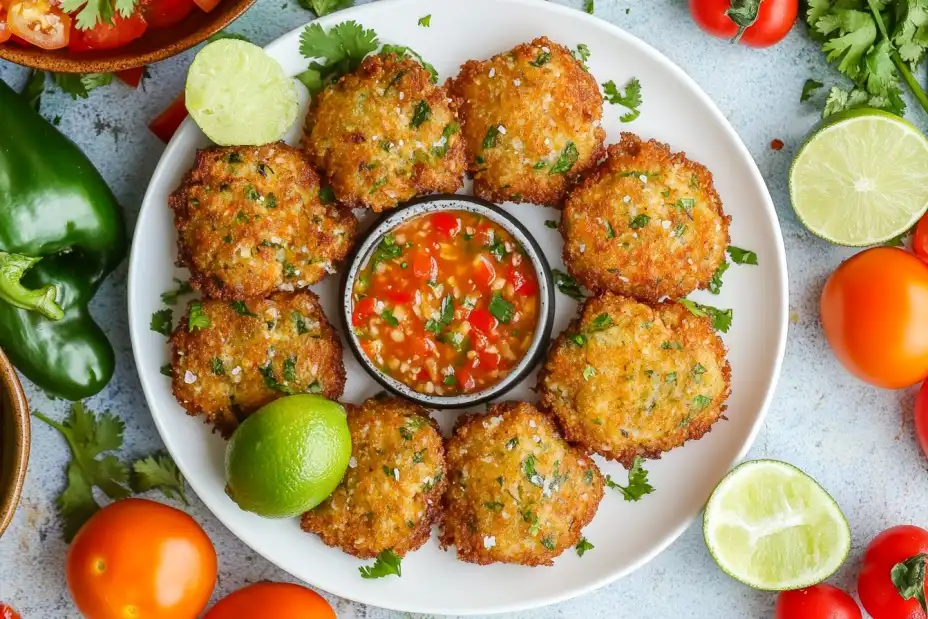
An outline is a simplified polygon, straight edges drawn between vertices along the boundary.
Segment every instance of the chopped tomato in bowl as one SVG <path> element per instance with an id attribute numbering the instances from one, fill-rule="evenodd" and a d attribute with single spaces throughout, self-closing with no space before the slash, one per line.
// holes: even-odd
<path id="1" fill-rule="evenodd" d="M 349 344 L 367 371 L 391 391 L 433 407 L 467 406 L 497 397 L 514 385 L 536 364 L 548 341 L 554 309 L 553 284 L 546 260 L 527 230 L 506 212 L 482 200 L 464 196 L 430 196 L 383 215 L 360 245 L 342 283 L 345 300 L 344 321 L 351 335 Z"/>

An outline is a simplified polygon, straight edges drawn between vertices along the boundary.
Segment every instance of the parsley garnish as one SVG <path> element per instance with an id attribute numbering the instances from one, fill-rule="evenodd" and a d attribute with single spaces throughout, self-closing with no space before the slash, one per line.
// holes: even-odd
<path id="1" fill-rule="evenodd" d="M 498 262 L 502 262 L 509 254 L 505 247 L 504 241 L 500 238 L 496 237 L 493 243 L 486 246 L 490 254 L 494 256 Z"/>
<path id="2" fill-rule="evenodd" d="M 575 548 L 577 555 L 581 558 L 586 552 L 595 548 L 596 547 L 592 544 L 584 537 L 577 544 Z"/>
<path id="3" fill-rule="evenodd" d="M 686 214 L 688 218 L 692 220 L 693 218 L 692 212 L 695 206 L 695 199 L 689 197 L 685 197 L 677 200 L 674 206 Z"/>
<path id="4" fill-rule="evenodd" d="M 630 220 L 629 225 L 630 229 L 639 229 L 647 226 L 650 221 L 650 217 L 645 214 L 639 214 Z"/>
<path id="5" fill-rule="evenodd" d="M 159 490 L 166 498 L 174 500 L 181 500 L 185 505 L 189 504 L 185 494 L 185 480 L 171 456 L 165 452 L 159 451 L 152 455 L 136 461 L 132 468 L 133 472 L 129 483 L 135 493 L 142 493 L 155 489 Z"/>
<path id="6" fill-rule="evenodd" d="M 211 322 L 209 317 L 203 310 L 202 302 L 192 302 L 189 307 L 188 329 L 191 332 L 211 327 Z"/>
<path id="7" fill-rule="evenodd" d="M 752 251 L 743 249 L 735 246 L 729 246 L 727 251 L 734 263 L 741 265 L 758 265 L 758 258 L 756 253 Z"/>
<path id="8" fill-rule="evenodd" d="M 575 279 L 568 274 L 558 269 L 552 269 L 552 273 L 554 281 L 559 291 L 563 294 L 580 302 L 587 297 Z"/>
<path id="9" fill-rule="evenodd" d="M 508 301 L 498 292 L 494 292 L 491 298 L 488 308 L 490 313 L 501 323 L 506 324 L 510 322 L 514 316 L 515 310 L 513 304 Z"/>
<path id="10" fill-rule="evenodd" d="M 457 384 L 457 380 L 455 376 L 453 375 L 449 375 L 444 377 L 443 382 L 444 385 L 453 386 Z"/>
<path id="11" fill-rule="evenodd" d="M 377 49 L 379 43 L 375 31 L 363 29 L 357 22 L 350 20 L 339 24 L 326 31 L 317 23 L 312 23 L 305 28 L 300 37 L 300 52 L 305 58 L 315 59 L 307 70 L 297 76 L 309 89 L 312 94 L 316 94 L 328 83 L 347 73 L 356 70 L 367 55 Z"/>
<path id="12" fill-rule="evenodd" d="M 172 321 L 173 319 L 173 311 L 167 307 L 151 314 L 150 327 L 151 330 L 166 336 L 170 335 L 173 329 Z"/>
<path id="13" fill-rule="evenodd" d="M 210 362 L 210 366 L 213 374 L 217 376 L 221 376 L 225 375 L 225 369 L 223 361 L 218 357 L 213 357 Z"/>
<path id="14" fill-rule="evenodd" d="M 417 60 L 430 75 L 431 81 L 434 85 L 438 80 L 438 73 L 434 66 L 426 61 L 420 54 L 408 47 L 404 46 L 385 44 L 380 51 L 381 54 L 395 53 L 398 57 L 410 56 Z"/>
<path id="15" fill-rule="evenodd" d="M 482 148 L 487 149 L 495 147 L 497 144 L 497 139 L 500 132 L 498 125 L 494 125 L 488 128 L 486 135 L 482 143 Z"/>
<path id="16" fill-rule="evenodd" d="M 432 18 L 431 13 L 420 18 L 417 22 L 419 26 L 428 28 L 430 26 L 431 16 Z"/>
<path id="17" fill-rule="evenodd" d="M 159 371 L 163 375 L 167 377 L 173 377 L 173 372 L 171 364 L 166 364 L 161 366 Z"/>
<path id="18" fill-rule="evenodd" d="M 238 314 L 244 316 L 253 317 L 257 317 L 257 314 L 251 312 L 243 301 L 238 300 L 230 302 L 230 307 Z"/>
<path id="19" fill-rule="evenodd" d="M 391 234 L 387 234 L 383 238 L 373 253 L 368 266 L 372 273 L 381 262 L 402 256 L 402 248 L 396 244 L 395 239 Z"/>
<path id="20" fill-rule="evenodd" d="M 555 550 L 555 541 L 553 535 L 547 535 L 541 538 L 541 543 L 546 549 L 551 550 Z"/>
<path id="21" fill-rule="evenodd" d="M 614 321 L 610 315 L 606 313 L 601 313 L 594 318 L 588 330 L 589 333 L 601 331 L 611 327 L 614 325 Z"/>
<path id="22" fill-rule="evenodd" d="M 644 496 L 655 491 L 648 481 L 648 473 L 643 467 L 643 459 L 639 456 L 635 456 L 632 466 L 628 473 L 628 486 L 622 486 L 612 481 L 611 476 L 607 476 L 605 482 L 606 486 L 621 493 L 626 501 L 638 501 Z"/>
<path id="23" fill-rule="evenodd" d="M 322 203 L 327 205 L 335 202 L 335 197 L 334 192 L 330 186 L 326 185 L 321 188 L 318 194 L 319 199 Z"/>
<path id="24" fill-rule="evenodd" d="M 585 71 L 588 71 L 587 61 L 590 57 L 590 53 L 589 49 L 587 45 L 581 43 L 578 45 L 576 50 L 571 50 L 571 53 Z"/>
<path id="25" fill-rule="evenodd" d="M 496 512 L 501 511 L 504 507 L 503 503 L 495 501 L 490 502 L 485 502 L 484 505 L 487 510 Z"/>
<path id="26" fill-rule="evenodd" d="M 537 56 L 535 60 L 530 62 L 529 64 L 536 67 L 540 67 L 547 63 L 551 60 L 551 56 L 550 52 L 540 51 Z"/>
<path id="27" fill-rule="evenodd" d="M 392 327 L 399 327 L 399 321 L 394 315 L 392 311 L 386 308 L 381 314 L 381 318 L 386 322 Z"/>
<path id="28" fill-rule="evenodd" d="M 412 119 L 409 125 L 414 128 L 418 128 L 431 117 L 431 110 L 428 104 L 424 100 L 420 100 L 415 107 Z"/>
<path id="29" fill-rule="evenodd" d="M 680 299 L 679 302 L 693 314 L 698 317 L 707 317 L 711 318 L 713 328 L 726 334 L 731 326 L 733 315 L 733 309 L 723 310 L 686 299 Z"/>
<path id="30" fill-rule="evenodd" d="M 175 278 L 175 282 L 178 284 L 176 288 L 161 294 L 162 302 L 168 305 L 174 305 L 178 302 L 178 297 L 193 292 L 193 290 L 189 282 L 182 282 Z"/>
<path id="31" fill-rule="evenodd" d="M 702 374 L 707 372 L 706 368 L 699 363 L 696 363 L 691 370 L 691 374 L 695 382 L 700 382 Z"/>
<path id="32" fill-rule="evenodd" d="M 292 382 L 294 382 L 297 380 L 296 371 L 296 362 L 297 360 L 295 356 L 290 356 L 284 361 L 283 372 L 285 380 Z"/>
<path id="33" fill-rule="evenodd" d="M 92 90 L 110 84 L 114 77 L 112 73 L 86 73 L 82 74 L 64 73 L 52 73 L 53 82 L 63 91 L 71 95 L 72 99 L 87 98 Z M 89 0 L 85 6 L 110 4 L 111 0 Z M 84 0 L 76 0 L 75 5 L 83 4 Z M 62 3 L 62 10 L 71 12 L 64 8 L 66 1 Z M 136 0 L 129 0 L 133 5 Z M 77 28 L 82 29 L 79 23 Z"/>
<path id="34" fill-rule="evenodd" d="M 426 322 L 425 329 L 434 333 L 438 334 L 453 321 L 454 316 L 455 302 L 453 296 L 447 294 L 442 300 L 440 308 L 440 314 L 438 319 L 431 319 Z"/>
<path id="35" fill-rule="evenodd" d="M 311 10 L 317 17 L 321 17 L 331 13 L 354 5 L 354 0 L 299 0 L 299 3 L 304 9 Z"/>
<path id="36" fill-rule="evenodd" d="M 587 381 L 592 377 L 596 376 L 597 372 L 595 368 L 590 365 L 586 365 L 584 369 L 582 374 L 585 381 Z"/>
<path id="37" fill-rule="evenodd" d="M 575 145 L 571 140 L 566 145 L 556 161 L 549 171 L 549 176 L 557 174 L 565 175 L 571 170 L 578 160 L 579 153 Z"/>
<path id="38" fill-rule="evenodd" d="M 594 0 L 585 0 L 584 5 L 584 11 L 589 14 L 593 14 L 595 10 Z"/>
<path id="39" fill-rule="evenodd" d="M 266 386 L 270 389 L 291 395 L 295 394 L 297 392 L 287 385 L 279 383 L 277 380 L 270 363 L 266 365 L 259 367 L 259 371 L 263 377 Z"/>
<path id="40" fill-rule="evenodd" d="M 535 467 L 536 463 L 535 455 L 529 454 L 522 462 L 522 471 L 527 480 L 532 484 L 539 487 L 544 487 L 544 479 L 537 471 Z"/>
<path id="41" fill-rule="evenodd" d="M 401 561 L 401 557 L 395 553 L 392 549 L 388 549 L 381 552 L 377 557 L 373 566 L 365 566 L 358 568 L 363 579 L 372 579 L 381 578 L 392 575 L 402 577 Z"/>
<path id="42" fill-rule="evenodd" d="M 709 406 L 712 402 L 712 399 L 706 396 L 702 395 L 696 395 L 692 401 L 691 408 L 697 411 L 703 410 Z"/>
<path id="43" fill-rule="evenodd" d="M 818 89 L 824 86 L 824 84 L 813 79 L 807 79 L 803 86 L 800 98 L 800 102 L 804 102 L 810 99 Z"/>
<path id="44" fill-rule="evenodd" d="M 558 229 L 558 222 L 553 220 L 546 220 L 544 223 L 545 226 L 551 229 Z"/>
<path id="45" fill-rule="evenodd" d="M 726 261 L 719 265 L 719 266 L 708 283 L 708 290 L 713 294 L 719 295 L 722 282 L 722 275 L 726 272 L 730 265 L 730 263 Z"/>
<path id="46" fill-rule="evenodd" d="M 444 127 L 439 146 L 433 146 L 432 153 L 439 157 L 444 157 L 447 153 L 450 147 L 451 136 L 452 136 L 460 131 L 460 124 L 454 121 L 452 121 Z"/>
<path id="47" fill-rule="evenodd" d="M 624 94 L 620 91 L 612 80 L 603 84 L 605 95 L 605 100 L 609 103 L 615 105 L 620 105 L 630 110 L 629 112 L 620 116 L 620 121 L 624 123 L 632 122 L 639 117 L 640 113 L 639 108 L 642 104 L 640 81 L 636 78 L 632 78 L 626 85 Z"/>

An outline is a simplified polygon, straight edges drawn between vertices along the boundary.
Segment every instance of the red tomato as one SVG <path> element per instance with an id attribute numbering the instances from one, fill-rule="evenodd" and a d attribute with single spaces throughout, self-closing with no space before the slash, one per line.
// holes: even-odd
<path id="1" fill-rule="evenodd" d="M 474 389 L 476 385 L 475 381 L 470 371 L 466 368 L 459 368 L 455 371 L 455 375 L 459 388 L 463 391 L 470 391 Z"/>
<path id="2" fill-rule="evenodd" d="M 915 254 L 924 261 L 928 261 L 928 214 L 927 214 L 921 218 L 921 219 L 917 225 L 913 238 L 912 247 Z"/>
<path id="3" fill-rule="evenodd" d="M 515 267 L 510 270 L 509 278 L 513 284 L 514 290 L 524 296 L 530 296 L 536 294 L 538 290 L 538 286 L 532 277 L 526 275 L 524 271 L 519 267 Z"/>
<path id="4" fill-rule="evenodd" d="M 890 575 L 896 565 L 923 553 L 928 553 L 928 531 L 916 526 L 903 525 L 887 529 L 874 538 L 865 552 L 862 569 L 858 581 L 858 595 L 865 610 L 875 619 L 925 619 L 926 615 L 920 608 L 916 598 L 905 600 L 892 582 Z"/>
<path id="5" fill-rule="evenodd" d="M 216 582 L 217 560 L 215 551 L 205 532 L 191 517 L 177 509 L 150 500 L 129 498 L 112 503 L 95 514 L 78 532 L 68 550 L 66 561 L 66 580 L 78 610 L 87 619 L 124 619 L 129 616 L 150 619 L 166 619 L 195 618 L 206 607 Z"/>
<path id="6" fill-rule="evenodd" d="M 6 42 L 12 36 L 12 32 L 7 23 L 7 16 L 6 12 L 3 8 L 3 4 L 0 2 L 0 43 Z M 2 619 L 2 615 L 0 615 L 0 619 Z"/>
<path id="7" fill-rule="evenodd" d="M 486 310 L 482 309 L 474 309 L 468 317 L 468 322 L 476 329 L 480 330 L 483 334 L 488 335 L 494 331 L 499 324 L 496 318 Z"/>
<path id="8" fill-rule="evenodd" d="M 374 300 L 370 297 L 365 297 L 355 302 L 352 317 L 352 322 L 354 326 L 361 326 L 365 323 L 367 319 L 375 314 L 374 309 Z"/>
<path id="9" fill-rule="evenodd" d="M 848 370 L 863 380 L 884 388 L 897 389 L 911 385 L 928 376 L 928 291 L 928 266 L 913 255 L 898 248 L 878 247 L 861 252 L 840 265 L 825 284 L 821 299 L 821 319 L 825 334 L 835 354 Z"/>
<path id="10" fill-rule="evenodd" d="M 70 39 L 71 20 L 69 16 L 50 4 L 48 0 L 14 0 L 7 5 L 7 24 L 11 35 L 15 35 L 25 42 L 47 50 L 53 50 L 67 47 Z"/>
<path id="11" fill-rule="evenodd" d="M 203 619 L 254 619 L 260 617 L 273 617 L 273 619 L 336 619 L 336 614 L 329 604 L 321 596 L 309 589 L 298 585 L 286 583 L 261 582 L 240 589 L 222 599 L 205 615 Z"/>
<path id="12" fill-rule="evenodd" d="M 435 259 L 426 253 L 419 252 L 414 255 L 412 263 L 413 270 L 413 274 L 417 277 L 430 281 L 434 281 L 437 279 L 438 265 Z"/>
<path id="13" fill-rule="evenodd" d="M 915 408 L 915 426 L 916 436 L 923 453 L 928 457 L 928 380 L 922 384 L 922 386 L 916 399 Z"/>
<path id="14" fill-rule="evenodd" d="M 175 25 L 188 16 L 193 9 L 194 5 L 193 0 L 148 0 L 143 9 L 145 20 L 152 28 L 163 28 Z"/>
<path id="15" fill-rule="evenodd" d="M 115 75 L 121 81 L 132 88 L 138 88 L 145 74 L 146 68 L 144 66 L 117 72 Z"/>
<path id="16" fill-rule="evenodd" d="M 784 38 L 793 26 L 798 14 L 798 0 L 761 0 L 756 20 L 741 32 L 739 26 L 728 16 L 727 11 L 733 8 L 734 0 L 689 0 L 690 11 L 696 24 L 704 31 L 715 36 L 728 39 L 754 47 L 766 47 L 776 44 Z"/>
<path id="17" fill-rule="evenodd" d="M 776 602 L 774 619 L 861 619 L 862 615 L 856 603 L 850 595 L 838 588 L 825 584 L 820 584 L 804 589 L 780 592 Z"/>
<path id="18" fill-rule="evenodd" d="M 408 303 L 412 301 L 412 294 L 407 291 L 392 291 L 388 293 L 388 298 L 394 303 L 399 304 L 403 304 Z"/>
<path id="19" fill-rule="evenodd" d="M 185 104 L 185 96 L 182 92 L 171 104 L 154 119 L 148 125 L 151 132 L 163 142 L 165 143 L 169 142 L 180 125 L 188 114 Z"/>
<path id="20" fill-rule="evenodd" d="M 102 50 L 115 49 L 126 45 L 142 36 L 147 29 L 148 25 L 144 17 L 139 13 L 135 13 L 128 18 L 120 16 L 117 12 L 113 19 L 113 23 L 98 23 L 92 30 L 76 32 L 72 37 L 79 39 L 72 47 L 77 47 L 81 49 Z"/>
<path id="21" fill-rule="evenodd" d="M 205 12 L 210 12 L 219 4 L 220 0 L 193 0 L 199 8 Z"/>
<path id="22" fill-rule="evenodd" d="M 0 603 L 0 619 L 20 619 L 20 615 L 11 607 L 5 604 Z"/>
<path id="23" fill-rule="evenodd" d="M 486 255 L 480 255 L 477 259 L 477 264 L 474 270 L 474 284 L 481 288 L 488 288 L 493 284 L 496 279 L 496 270 L 491 260 Z"/>
<path id="24" fill-rule="evenodd" d="M 459 231 L 460 225 L 458 218 L 451 214 L 446 212 L 438 212 L 431 216 L 431 222 L 437 231 L 443 234 L 447 237 L 452 237 Z"/>

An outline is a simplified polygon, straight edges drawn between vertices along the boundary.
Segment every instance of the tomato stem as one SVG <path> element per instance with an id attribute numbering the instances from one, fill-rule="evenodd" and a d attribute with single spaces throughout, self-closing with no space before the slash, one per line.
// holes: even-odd
<path id="1" fill-rule="evenodd" d="M 928 554 L 921 553 L 897 564 L 892 568 L 890 575 L 892 582 L 900 595 L 904 600 L 916 599 L 924 613 L 928 614 L 928 604 L 926 604 L 925 589 L 926 563 L 928 559 Z"/>
<path id="2" fill-rule="evenodd" d="M 738 31 L 734 37 L 729 41 L 733 44 L 738 43 L 747 29 L 757 21 L 759 10 L 761 0 L 730 0 L 730 7 L 725 13 L 734 24 L 738 26 Z"/>

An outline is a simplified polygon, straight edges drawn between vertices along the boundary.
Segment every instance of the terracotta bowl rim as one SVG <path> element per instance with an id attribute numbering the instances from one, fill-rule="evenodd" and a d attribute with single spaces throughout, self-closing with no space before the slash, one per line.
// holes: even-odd
<path id="1" fill-rule="evenodd" d="M 98 52 L 88 56 L 78 55 L 69 56 L 61 52 L 49 52 L 42 49 L 0 45 L 0 58 L 23 66 L 39 70 L 70 73 L 95 73 L 116 72 L 140 67 L 175 56 L 195 46 L 231 24 L 254 4 L 257 0 L 228 0 L 227 6 L 215 9 L 212 13 L 206 14 L 210 19 L 194 30 L 153 50 L 141 51 L 132 51 L 131 47 Z M 171 29 L 163 28 L 162 33 Z M 144 36 L 138 41 L 146 41 Z"/>
<path id="2" fill-rule="evenodd" d="M 12 405 L 10 409 L 0 406 L 0 425 L 3 425 L 3 417 L 13 415 L 15 431 L 12 437 L 0 436 L 2 449 L 13 448 L 12 471 L 5 472 L 0 471 L 0 522 L 0 537 L 9 524 L 16 510 L 25 480 L 30 449 L 30 425 L 29 406 L 16 371 L 0 349 L 0 393 L 5 393 Z"/>

